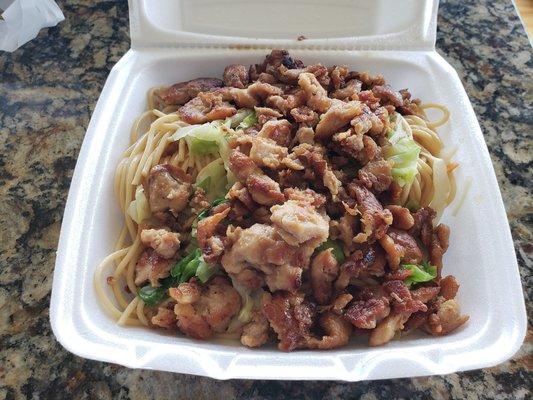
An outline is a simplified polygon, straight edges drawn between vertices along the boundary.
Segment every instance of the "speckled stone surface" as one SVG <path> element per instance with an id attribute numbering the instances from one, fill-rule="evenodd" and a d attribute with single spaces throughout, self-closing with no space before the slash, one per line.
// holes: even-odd
<path id="1" fill-rule="evenodd" d="M 523 346 L 513 359 L 494 368 L 436 377 L 355 383 L 317 382 L 236 381 L 220 382 L 200 377 L 131 369 L 82 359 L 67 352 L 54 340 L 49 323 L 49 305 L 55 254 L 63 211 L 74 166 L 90 116 L 111 67 L 129 49 L 127 1 L 98 0 L 58 0 L 67 19 L 56 27 L 42 31 L 37 38 L 12 54 L 0 53 L 0 399 L 27 398 L 138 398 L 300 399 L 341 398 L 469 399 L 486 398 L 522 399 L 530 397 L 532 361 L 531 329 Z M 518 258 L 528 309 L 531 317 L 533 235 L 531 186 L 532 178 L 533 72 L 532 50 L 511 1 L 441 1 L 437 50 L 456 68 L 475 108 L 491 154 L 506 207 Z"/>

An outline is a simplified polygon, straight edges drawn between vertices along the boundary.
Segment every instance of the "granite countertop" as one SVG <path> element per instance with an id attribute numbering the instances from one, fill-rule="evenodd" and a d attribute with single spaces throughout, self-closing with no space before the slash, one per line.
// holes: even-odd
<path id="1" fill-rule="evenodd" d="M 528 391 L 532 386 L 532 351 L 530 330 L 525 343 L 513 359 L 493 368 L 434 377 L 354 383 L 318 382 L 288 382 L 237 380 L 222 382 L 200 377 L 133 369 L 82 359 L 64 350 L 52 336 L 49 319 L 50 291 L 61 221 L 73 170 L 89 119 L 109 71 L 129 47 L 127 2 L 110 0 L 58 0 L 67 19 L 56 27 L 43 30 L 37 38 L 13 53 L 0 53 L 0 233 L 0 399 L 25 398 L 249 398 L 256 399 L 279 398 L 399 398 L 470 399 L 483 398 L 524 399 L 531 395 Z M 511 1 L 473 1 L 452 0 L 440 2 L 437 49 L 457 70 L 476 111 L 495 167 L 510 223 L 530 317 L 531 316 L 533 236 L 531 184 L 532 180 L 533 65 L 531 47 Z"/>

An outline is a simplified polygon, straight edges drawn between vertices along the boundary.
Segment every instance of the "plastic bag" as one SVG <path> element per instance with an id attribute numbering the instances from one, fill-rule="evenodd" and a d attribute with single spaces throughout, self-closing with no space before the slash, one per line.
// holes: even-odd
<path id="1" fill-rule="evenodd" d="M 54 26 L 65 18 L 58 5 L 53 0 L 0 0 L 0 10 L 4 10 L 0 24 L 0 50 L 3 50 L 12 52 L 27 42 L 36 37 L 41 28 Z"/>

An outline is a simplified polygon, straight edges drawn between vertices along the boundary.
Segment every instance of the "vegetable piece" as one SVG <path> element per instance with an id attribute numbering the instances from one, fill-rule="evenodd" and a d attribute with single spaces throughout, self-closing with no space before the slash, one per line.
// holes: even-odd
<path id="1" fill-rule="evenodd" d="M 207 193 L 207 192 L 209 189 L 211 182 L 211 176 L 207 176 L 201 180 L 197 179 L 197 182 L 195 183 L 196 187 L 198 187 L 202 189 Z"/>
<path id="2" fill-rule="evenodd" d="M 184 138 L 186 140 L 191 153 L 196 154 L 214 154 L 218 153 L 223 160 L 228 182 L 231 186 L 236 181 L 234 176 L 229 167 L 229 159 L 230 149 L 227 140 L 227 135 L 231 132 L 230 123 L 221 120 L 217 120 L 203 124 L 189 125 L 178 129 L 171 137 L 171 141 L 176 141 Z"/>
<path id="3" fill-rule="evenodd" d="M 138 185 L 136 189 L 135 194 L 135 198 L 130 204 L 127 211 L 131 218 L 139 225 L 142 221 L 151 217 L 151 210 L 142 185 Z"/>
<path id="4" fill-rule="evenodd" d="M 245 129 L 249 128 L 259 122 L 256 113 L 254 112 L 256 111 L 252 112 L 242 120 L 242 122 L 238 125 L 236 129 Z"/>
<path id="5" fill-rule="evenodd" d="M 207 165 L 197 174 L 196 185 L 203 188 L 206 193 L 208 201 L 212 201 L 216 198 L 224 196 L 227 191 L 226 189 L 227 185 L 227 175 L 222 158 L 218 158 Z"/>
<path id="6" fill-rule="evenodd" d="M 198 257 L 201 253 L 200 249 L 196 247 L 185 257 L 175 264 L 172 268 L 170 272 L 171 276 L 179 279 L 183 272 L 185 268 L 194 258 Z"/>
<path id="7" fill-rule="evenodd" d="M 402 268 L 410 270 L 411 274 L 408 278 L 403 281 L 409 287 L 413 284 L 418 283 L 427 282 L 431 281 L 436 278 L 437 274 L 437 267 L 430 265 L 426 260 L 419 265 L 413 264 L 406 264 L 402 265 Z"/>
<path id="8" fill-rule="evenodd" d="M 218 271 L 218 266 L 214 265 L 210 265 L 206 263 L 203 259 L 204 258 L 200 258 L 200 261 L 196 271 L 196 277 L 204 284 L 208 282 L 210 278 L 214 276 Z"/>
<path id="9" fill-rule="evenodd" d="M 421 149 L 413 138 L 411 133 L 406 131 L 404 127 L 405 121 L 402 116 L 398 114 L 397 118 L 396 128 L 389 137 L 390 144 L 383 149 L 383 154 L 386 159 L 393 162 L 392 173 L 393 179 L 402 187 L 412 183 L 418 171 L 417 164 Z"/>
<path id="10" fill-rule="evenodd" d="M 232 128 L 236 128 L 242 123 L 244 119 L 252 114 L 255 114 L 255 112 L 249 109 L 243 109 L 231 117 L 226 118 L 224 124 Z"/>
<path id="11" fill-rule="evenodd" d="M 201 155 L 210 154 L 215 154 L 218 150 L 218 143 L 214 141 L 210 141 L 196 138 L 193 137 L 188 140 L 189 149 L 192 153 Z"/>
<path id="12" fill-rule="evenodd" d="M 252 297 L 250 289 L 238 283 L 232 278 L 232 284 L 234 288 L 238 291 L 241 297 L 242 303 L 241 309 L 237 317 L 237 321 L 241 324 L 245 324 L 249 322 L 252 318 L 252 313 L 254 306 L 254 300 Z"/>
<path id="13" fill-rule="evenodd" d="M 327 241 L 323 243 L 316 249 L 316 253 L 320 252 L 327 249 L 331 248 L 332 250 L 333 255 L 339 264 L 340 264 L 345 261 L 345 256 L 341 246 L 337 241 L 335 241 L 328 239 Z"/>
<path id="14" fill-rule="evenodd" d="M 159 303 L 164 300 L 167 296 L 167 288 L 163 287 L 164 286 L 158 287 L 153 287 L 148 285 L 143 287 L 138 290 L 138 296 L 143 300 L 145 304 L 149 306 L 153 306 Z"/>
<path id="15" fill-rule="evenodd" d="M 195 253 L 195 257 L 185 266 L 179 279 L 179 283 L 187 282 L 194 276 L 195 276 L 197 269 L 200 263 L 201 252 L 199 248 Z"/>

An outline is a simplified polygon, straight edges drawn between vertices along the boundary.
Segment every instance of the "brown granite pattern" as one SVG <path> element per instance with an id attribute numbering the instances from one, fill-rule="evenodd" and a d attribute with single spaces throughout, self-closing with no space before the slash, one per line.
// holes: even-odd
<path id="1" fill-rule="evenodd" d="M 0 399 L 47 398 L 99 398 L 103 399 L 194 398 L 284 399 L 353 398 L 458 399 L 475 398 L 530 399 L 532 358 L 531 330 L 525 343 L 513 359 L 494 368 L 436 377 L 355 383 L 254 381 L 246 380 L 219 382 L 206 378 L 126 368 L 82 359 L 67 352 L 53 339 L 48 318 L 51 283 L 61 219 L 74 166 L 92 110 L 111 67 L 129 47 L 127 1 L 105 0 L 58 0 L 67 19 L 56 27 L 42 31 L 37 38 L 12 54 L 0 53 L 0 230 Z M 478 115 L 495 167 L 507 210 L 524 285 L 529 317 L 531 313 L 531 276 L 533 248 L 532 203 L 531 197 L 533 94 L 531 49 L 511 1 L 441 1 L 437 49 L 458 71 Z"/>

